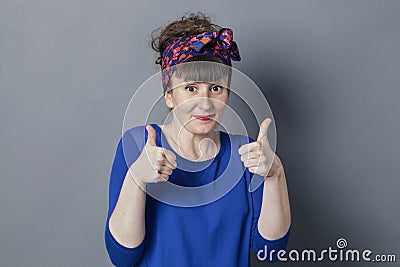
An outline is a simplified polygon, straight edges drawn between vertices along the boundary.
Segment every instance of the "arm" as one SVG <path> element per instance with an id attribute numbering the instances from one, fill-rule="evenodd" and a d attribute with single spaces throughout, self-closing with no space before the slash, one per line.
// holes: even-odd
<path id="1" fill-rule="evenodd" d="M 141 258 L 144 252 L 145 234 L 145 226 L 146 184 L 168 180 L 169 176 L 176 167 L 176 160 L 175 156 L 172 152 L 156 146 L 156 132 L 151 126 L 147 126 L 145 136 L 146 143 L 143 149 L 139 149 L 137 144 L 129 133 L 124 135 L 121 139 L 118 146 L 111 173 L 109 195 L 109 209 L 105 234 L 106 245 L 111 261 L 118 266 L 131 266 L 136 264 Z"/>
<path id="2" fill-rule="evenodd" d="M 134 180 L 130 170 L 126 174 L 116 206 L 109 220 L 109 228 L 111 233 L 118 243 L 126 247 L 131 248 L 139 246 L 143 241 L 145 233 L 145 214 L 146 194 L 143 189 L 145 185 L 139 186 Z"/>
<path id="3" fill-rule="evenodd" d="M 264 179 L 263 186 L 259 186 L 252 194 L 253 206 L 254 212 L 252 232 L 252 250 L 256 255 L 269 262 L 274 262 L 278 260 L 277 253 L 281 250 L 286 250 L 289 238 L 291 221 L 290 214 L 290 209 L 285 177 L 282 166 L 277 173 Z M 265 247 L 269 251 L 266 255 Z"/>
<path id="4" fill-rule="evenodd" d="M 288 232 L 291 222 L 290 209 L 286 179 L 283 166 L 279 158 L 275 154 L 274 162 L 269 175 L 264 179 L 262 203 L 260 215 L 258 222 L 258 229 L 262 237 L 266 239 L 273 240 L 283 237 Z"/>
<path id="5" fill-rule="evenodd" d="M 144 238 L 145 232 L 145 212 L 146 194 L 144 190 L 134 181 L 130 171 L 128 171 L 123 184 L 118 201 L 109 221 L 109 229 L 114 238 L 122 245 L 129 248 L 134 248 L 141 244 Z"/>
<path id="6" fill-rule="evenodd" d="M 272 151 L 267 138 L 267 132 L 271 120 L 267 119 L 261 124 L 259 134 L 257 140 L 249 139 L 249 144 L 242 145 L 239 149 L 239 153 L 244 164 L 252 174 L 252 179 L 263 179 L 263 186 L 259 186 L 255 191 L 251 193 L 253 202 L 253 209 L 254 215 L 253 219 L 252 244 L 252 248 L 255 253 L 264 249 L 266 244 L 269 251 L 275 250 L 275 254 L 271 257 L 267 257 L 267 261 L 277 261 L 276 253 L 280 250 L 285 250 L 288 242 L 291 221 L 289 200 L 285 174 L 283 166 L 278 156 Z M 254 175 L 260 175 L 255 178 Z"/>
<path id="7" fill-rule="evenodd" d="M 261 244 L 268 244 L 268 249 L 269 253 L 267 261 L 273 262 L 278 260 L 277 256 L 278 250 L 286 250 L 289 237 L 291 221 L 290 209 L 286 179 L 283 166 L 279 158 L 275 155 L 271 169 L 264 181 L 261 209 L 259 218 L 257 222 L 257 231 L 255 240 L 256 247 L 260 247 Z M 271 250 L 275 250 L 274 254 Z"/>
<path id="8" fill-rule="evenodd" d="M 130 176 L 123 152 L 122 143 L 122 138 L 118 145 L 110 177 L 109 194 L 109 208 L 105 231 L 105 241 L 108 254 L 112 263 L 117 266 L 132 266 L 138 262 L 142 256 L 144 249 L 144 221 L 145 199 L 145 193 L 139 188 L 135 187 L 135 182 Z M 127 227 L 130 222 L 132 224 Z"/>

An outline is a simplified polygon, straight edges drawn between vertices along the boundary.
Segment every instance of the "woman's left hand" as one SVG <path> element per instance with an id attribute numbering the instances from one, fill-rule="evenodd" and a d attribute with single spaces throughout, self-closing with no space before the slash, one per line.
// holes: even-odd
<path id="1" fill-rule="evenodd" d="M 241 156 L 241 160 L 244 164 L 244 166 L 248 168 L 250 172 L 257 174 L 263 177 L 269 177 L 278 175 L 280 170 L 283 166 L 278 156 L 274 152 L 271 148 L 268 139 L 267 133 L 270 125 L 272 121 L 269 117 L 261 123 L 257 140 L 254 142 L 246 144 L 240 147 L 238 151 Z"/>

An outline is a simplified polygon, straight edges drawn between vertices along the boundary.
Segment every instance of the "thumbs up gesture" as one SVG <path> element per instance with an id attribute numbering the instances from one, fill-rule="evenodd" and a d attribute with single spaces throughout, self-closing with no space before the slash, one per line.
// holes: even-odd
<path id="1" fill-rule="evenodd" d="M 256 141 L 254 142 L 243 145 L 239 148 L 238 152 L 241 156 L 241 161 L 243 162 L 244 166 L 248 168 L 250 172 L 257 174 L 264 177 L 268 176 L 272 176 L 276 174 L 278 170 L 282 165 L 279 159 L 270 146 L 267 133 L 270 125 L 272 121 L 269 117 L 261 123 L 259 133 Z"/>
<path id="2" fill-rule="evenodd" d="M 156 145 L 156 133 L 153 127 L 147 124 L 146 129 L 148 133 L 148 138 L 146 143 L 140 155 L 137 160 L 133 163 L 130 169 L 132 175 L 134 179 L 139 185 L 143 186 L 148 183 L 154 183 L 163 181 L 167 181 L 169 177 L 177 166 L 175 154 L 169 150 L 163 148 Z"/>

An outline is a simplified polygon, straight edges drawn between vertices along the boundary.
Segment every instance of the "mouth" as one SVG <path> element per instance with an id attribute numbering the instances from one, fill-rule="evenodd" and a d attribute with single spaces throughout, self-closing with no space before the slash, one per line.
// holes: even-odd
<path id="1" fill-rule="evenodd" d="M 204 115 L 200 116 L 193 116 L 195 119 L 203 121 L 207 121 L 211 120 L 214 116 L 215 115 Z"/>

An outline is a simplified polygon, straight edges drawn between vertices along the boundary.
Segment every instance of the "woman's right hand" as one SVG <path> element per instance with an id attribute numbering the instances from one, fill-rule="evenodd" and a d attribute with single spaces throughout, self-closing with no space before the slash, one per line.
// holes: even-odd
<path id="1" fill-rule="evenodd" d="M 155 183 L 163 181 L 167 181 L 169 177 L 177 166 L 175 154 L 169 150 L 163 148 L 156 145 L 156 133 L 153 127 L 147 124 L 146 129 L 148 133 L 148 138 L 146 143 L 140 155 L 136 161 L 132 164 L 129 170 L 135 181 L 140 187 L 145 188 L 146 183 Z"/>

